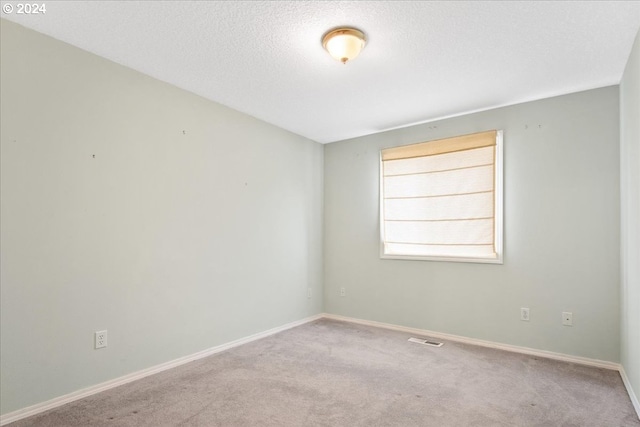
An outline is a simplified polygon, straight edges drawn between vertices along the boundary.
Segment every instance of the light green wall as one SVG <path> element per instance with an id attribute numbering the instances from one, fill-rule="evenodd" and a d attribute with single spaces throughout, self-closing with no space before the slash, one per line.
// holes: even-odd
<path id="1" fill-rule="evenodd" d="M 323 146 L 2 19 L 1 24 L 1 248 L 1 413 L 5 413 L 322 312 L 322 226 Z M 93 331 L 108 329 L 108 348 L 93 350 Z M 312 299 L 307 299 L 307 287 L 312 288 Z"/>
<path id="2" fill-rule="evenodd" d="M 640 31 L 636 37 L 620 86 L 621 138 L 621 232 L 622 276 L 621 337 L 621 362 L 636 394 L 640 399 Z"/>
<path id="3" fill-rule="evenodd" d="M 325 145 L 325 248 L 325 310 L 330 313 L 431 330 L 475 338 L 615 362 L 619 361 L 620 210 L 619 187 L 619 108 L 618 87 L 614 86 L 512 106 Z M 505 250 L 504 265 L 419 261 L 381 260 L 379 256 L 378 191 L 379 152 L 381 148 L 471 133 L 492 129 L 504 129 L 505 176 L 504 211 Z M 561 311 L 573 311 L 574 327 L 562 326 Z M 520 307 L 530 307 L 531 322 L 519 321 Z M 346 297 L 340 297 L 340 287 L 346 287 Z"/>

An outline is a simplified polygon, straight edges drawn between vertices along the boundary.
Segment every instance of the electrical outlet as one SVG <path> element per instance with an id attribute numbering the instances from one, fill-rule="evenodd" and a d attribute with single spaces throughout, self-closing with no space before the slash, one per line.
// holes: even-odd
<path id="1" fill-rule="evenodd" d="M 105 348 L 107 345 L 107 330 L 102 330 L 104 331 L 96 331 L 95 334 L 95 349 Z"/>
<path id="2" fill-rule="evenodd" d="M 307 294 L 307 298 L 310 299 L 312 296 L 312 291 L 310 287 L 309 286 Z"/>
<path id="3" fill-rule="evenodd" d="M 529 321 L 530 319 L 530 315 L 529 308 L 521 308 L 521 321 Z"/>
<path id="4" fill-rule="evenodd" d="M 343 287 L 341 287 L 340 290 L 340 295 L 341 297 L 345 297 L 346 295 L 346 289 Z"/>
<path id="5" fill-rule="evenodd" d="M 571 326 L 573 325 L 572 320 L 572 312 L 562 312 L 562 324 L 566 326 Z"/>

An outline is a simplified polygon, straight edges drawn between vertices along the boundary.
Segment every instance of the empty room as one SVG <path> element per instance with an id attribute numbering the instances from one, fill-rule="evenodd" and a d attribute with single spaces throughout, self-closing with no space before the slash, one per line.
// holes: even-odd
<path id="1" fill-rule="evenodd" d="M 0 197 L 0 426 L 640 426 L 640 1 L 34 1 L 2 1 L 0 17 Z"/>

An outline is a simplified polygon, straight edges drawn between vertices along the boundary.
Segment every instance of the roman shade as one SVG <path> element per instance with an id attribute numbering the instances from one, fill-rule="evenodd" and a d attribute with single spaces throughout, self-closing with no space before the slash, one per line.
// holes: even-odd
<path id="1" fill-rule="evenodd" d="M 499 260 L 501 249 L 501 229 L 501 191 L 500 162 L 498 154 L 503 132 L 495 130 L 468 135 L 381 150 L 381 223 L 382 255 L 393 257 L 426 257 L 480 260 Z"/>

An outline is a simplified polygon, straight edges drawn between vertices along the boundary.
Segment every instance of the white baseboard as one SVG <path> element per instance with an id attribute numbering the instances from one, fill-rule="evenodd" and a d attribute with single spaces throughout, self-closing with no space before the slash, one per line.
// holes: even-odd
<path id="1" fill-rule="evenodd" d="M 167 362 L 83 389 L 40 403 L 21 409 L 0 416 L 0 426 L 2 426 L 46 411 L 63 405 L 143 378 L 226 350 L 254 341 L 264 338 L 294 327 L 322 318 L 322 315 L 316 315 L 297 321 L 293 322 L 236 340 Z"/>
<path id="2" fill-rule="evenodd" d="M 0 416 L 0 426 L 26 418 L 66 404 L 163 371 L 242 345 L 321 318 L 336 320 L 377 327 L 463 343 L 475 345 L 558 360 L 619 371 L 630 398 L 636 411 L 640 418 L 640 405 L 621 364 L 611 362 L 516 346 L 432 331 L 337 315 L 325 313 L 313 316 L 230 342 L 133 373 L 77 391 L 34 405 Z"/>
<path id="3" fill-rule="evenodd" d="M 625 386 L 629 395 L 630 399 L 639 418 L 640 418 L 640 403 L 635 393 L 627 376 L 623 366 L 621 365 L 619 372 Z"/>
<path id="4" fill-rule="evenodd" d="M 377 327 L 431 337 L 446 340 L 502 350 L 569 362 L 590 366 L 614 370 L 621 370 L 621 365 L 617 363 L 569 355 L 547 351 L 512 345 L 499 343 L 460 336 L 432 331 L 367 320 L 360 319 L 325 313 L 322 317 L 329 319 L 337 320 Z"/>

